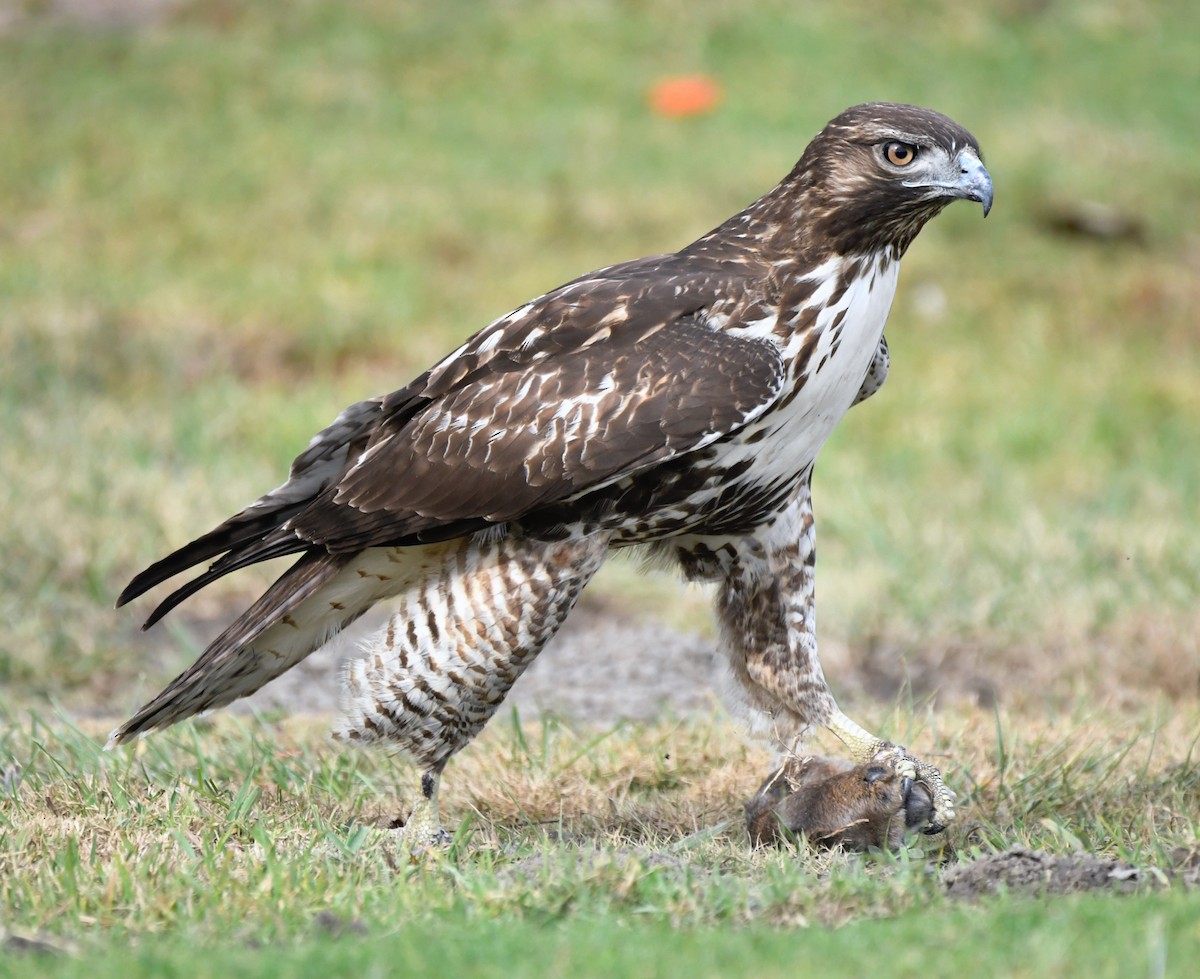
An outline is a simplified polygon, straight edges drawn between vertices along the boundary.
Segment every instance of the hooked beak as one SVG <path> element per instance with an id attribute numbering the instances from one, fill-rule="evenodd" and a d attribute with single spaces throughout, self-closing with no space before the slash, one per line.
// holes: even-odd
<path id="1" fill-rule="evenodd" d="M 948 161 L 934 175 L 936 179 L 907 183 L 906 186 L 934 191 L 936 195 L 976 201 L 982 204 L 984 217 L 990 212 L 993 200 L 993 187 L 991 177 L 973 149 L 963 149 L 952 163 Z"/>
<path id="2" fill-rule="evenodd" d="M 993 185 L 990 175 L 978 157 L 971 150 L 963 150 L 958 157 L 957 162 L 961 172 L 957 179 L 947 185 L 946 189 L 952 191 L 955 196 L 981 203 L 985 219 L 991 209 L 993 198 Z"/>

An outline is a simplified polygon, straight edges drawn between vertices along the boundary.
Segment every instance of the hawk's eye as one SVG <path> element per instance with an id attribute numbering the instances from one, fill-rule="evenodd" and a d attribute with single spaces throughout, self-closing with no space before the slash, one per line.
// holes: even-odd
<path id="1" fill-rule="evenodd" d="M 886 144 L 883 149 L 886 160 L 891 164 L 897 167 L 907 167 L 917 158 L 918 146 L 898 141 L 893 141 Z"/>

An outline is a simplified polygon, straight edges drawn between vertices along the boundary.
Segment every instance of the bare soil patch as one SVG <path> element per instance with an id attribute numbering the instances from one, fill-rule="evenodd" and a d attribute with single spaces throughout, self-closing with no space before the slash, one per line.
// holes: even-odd
<path id="1" fill-rule="evenodd" d="M 1147 874 L 1135 867 L 1122 861 L 1086 853 L 1078 853 L 1060 856 L 1021 847 L 1015 847 L 1002 852 L 985 856 L 947 871 L 944 878 L 949 896 L 971 900 L 1003 892 L 1034 896 L 1060 895 L 1086 891 L 1104 890 L 1119 893 L 1135 891 L 1147 878 Z"/>
<path id="2" fill-rule="evenodd" d="M 658 622 L 631 619 L 602 598 L 583 600 L 554 639 L 516 684 L 507 702 L 527 718 L 552 713 L 582 724 L 611 724 L 622 721 L 649 722 L 659 718 L 713 710 L 721 671 L 713 641 L 701 634 L 682 632 Z M 323 713 L 337 710 L 342 663 L 360 654 L 364 639 L 381 624 L 380 618 L 365 617 L 362 624 L 314 654 L 254 695 L 233 707 L 246 711 L 286 711 L 290 713 Z"/>

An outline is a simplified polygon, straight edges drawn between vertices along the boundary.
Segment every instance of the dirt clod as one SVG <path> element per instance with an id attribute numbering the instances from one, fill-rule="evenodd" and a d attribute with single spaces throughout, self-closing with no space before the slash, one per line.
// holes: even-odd
<path id="1" fill-rule="evenodd" d="M 1058 856 L 1020 846 L 998 853 L 984 856 L 948 871 L 945 878 L 949 896 L 968 900 L 1002 892 L 1030 895 L 1054 895 L 1097 890 L 1107 890 L 1120 893 L 1136 890 L 1144 877 L 1139 869 L 1123 861 L 1082 853 Z"/>

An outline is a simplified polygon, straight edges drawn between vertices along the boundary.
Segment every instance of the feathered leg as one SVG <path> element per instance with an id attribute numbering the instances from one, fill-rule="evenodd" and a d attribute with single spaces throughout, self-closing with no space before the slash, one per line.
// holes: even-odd
<path id="1" fill-rule="evenodd" d="M 848 747 L 856 763 L 887 761 L 900 774 L 925 782 L 933 796 L 934 810 L 928 832 L 938 832 L 954 815 L 954 795 L 944 784 L 938 769 L 909 755 L 905 749 L 875 736 L 846 716 L 836 703 L 823 674 L 817 650 L 815 614 L 815 531 L 808 478 L 804 479 L 792 503 L 771 528 L 765 541 L 728 542 L 712 552 L 727 555 L 718 600 L 718 612 L 733 681 L 733 691 L 760 729 L 782 750 L 790 753 L 814 727 L 827 727 Z"/>
<path id="2" fill-rule="evenodd" d="M 607 554 L 608 536 L 598 535 L 546 542 L 514 535 L 500 538 L 478 535 L 441 546 L 422 579 L 402 593 L 399 606 L 385 628 L 368 641 L 366 655 L 347 664 L 342 715 L 334 737 L 353 743 L 381 742 L 400 748 L 417 764 L 420 774 L 418 799 L 405 825 L 405 838 L 413 846 L 423 846 L 442 837 L 437 800 L 438 781 L 449 758 L 473 739 L 493 715 L 515 681 L 554 634 Z"/>

